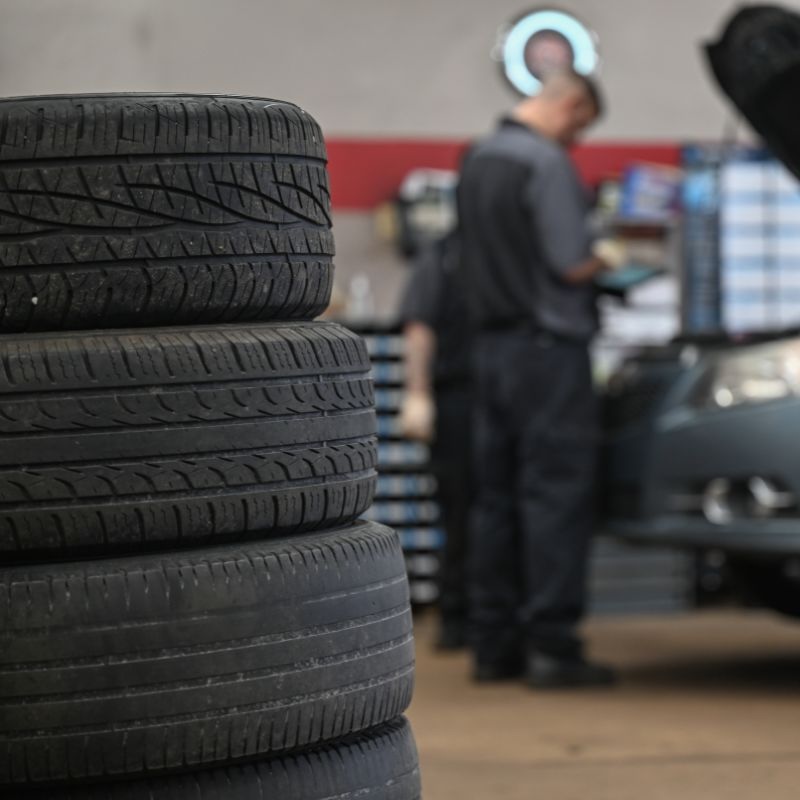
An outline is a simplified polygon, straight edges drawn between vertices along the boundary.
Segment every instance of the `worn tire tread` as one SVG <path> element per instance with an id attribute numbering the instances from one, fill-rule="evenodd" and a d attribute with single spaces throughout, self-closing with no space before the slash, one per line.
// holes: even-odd
<path id="1" fill-rule="evenodd" d="M 420 800 L 421 792 L 417 752 L 409 724 L 402 718 L 362 734 L 333 744 L 263 760 L 239 764 L 223 768 L 201 770 L 149 779 L 75 787 L 50 787 L 46 790 L 9 791 L 4 796 L 10 800 L 100 800 L 273 800 L 373 800 Z"/>
<path id="2" fill-rule="evenodd" d="M 358 523 L 348 528 L 285 539 L 191 551 L 62 564 L 0 568 L 0 783 L 18 785 L 103 778 L 198 767 L 283 752 L 334 740 L 391 720 L 402 713 L 410 701 L 413 676 L 412 626 L 402 551 L 394 531 L 369 523 Z"/>

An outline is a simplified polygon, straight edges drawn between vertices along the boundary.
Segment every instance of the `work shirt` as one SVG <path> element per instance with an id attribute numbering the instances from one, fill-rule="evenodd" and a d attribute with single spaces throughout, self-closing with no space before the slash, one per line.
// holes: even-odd
<path id="1" fill-rule="evenodd" d="M 420 322 L 433 329 L 437 340 L 436 352 L 433 367 L 433 382 L 436 389 L 466 384 L 469 378 L 471 360 L 470 343 L 470 328 L 461 272 L 458 234 L 453 233 L 437 242 L 420 255 L 407 285 L 400 309 L 401 323 Z"/>
<path id="2" fill-rule="evenodd" d="M 458 191 L 459 222 L 461 231 L 464 275 L 471 317 L 477 329 L 500 329 L 529 325 L 564 337 L 588 341 L 598 328 L 595 285 L 567 283 L 564 274 L 591 256 L 588 198 L 567 152 L 561 146 L 515 120 L 504 119 L 495 133 L 473 147 L 464 161 Z"/>

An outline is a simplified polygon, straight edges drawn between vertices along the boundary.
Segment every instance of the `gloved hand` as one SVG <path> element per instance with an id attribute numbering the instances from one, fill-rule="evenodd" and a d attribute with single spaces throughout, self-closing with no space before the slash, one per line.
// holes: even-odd
<path id="1" fill-rule="evenodd" d="M 402 404 L 400 415 L 400 429 L 403 436 L 410 439 L 427 443 L 433 440 L 435 429 L 435 408 L 432 393 L 425 391 L 411 391 L 406 394 Z"/>
<path id="2" fill-rule="evenodd" d="M 607 238 L 598 240 L 593 244 L 592 251 L 593 255 L 601 260 L 609 270 L 615 271 L 627 264 L 629 260 L 628 249 L 625 243 L 619 239 Z"/>

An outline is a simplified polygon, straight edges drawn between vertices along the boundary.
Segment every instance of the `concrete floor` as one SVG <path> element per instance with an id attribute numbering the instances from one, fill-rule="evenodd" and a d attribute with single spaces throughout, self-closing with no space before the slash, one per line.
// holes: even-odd
<path id="1" fill-rule="evenodd" d="M 537 694 L 517 684 L 475 687 L 470 682 L 467 655 L 441 655 L 433 652 L 434 617 L 426 615 L 417 624 L 417 689 L 410 714 L 421 756 L 424 800 L 696 800 L 794 799 L 800 796 L 800 625 L 763 612 L 694 613 L 686 616 L 603 619 L 586 626 L 592 654 L 619 667 L 622 681 L 616 689 Z"/>

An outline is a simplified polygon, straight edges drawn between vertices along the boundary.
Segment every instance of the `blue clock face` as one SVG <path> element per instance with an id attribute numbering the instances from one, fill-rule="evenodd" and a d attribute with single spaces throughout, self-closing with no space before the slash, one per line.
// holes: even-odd
<path id="1" fill-rule="evenodd" d="M 599 58 L 594 34 L 572 15 L 558 10 L 541 9 L 530 12 L 518 19 L 509 29 L 502 44 L 502 64 L 504 75 L 516 90 L 525 95 L 534 95 L 540 90 L 542 77 L 548 72 L 570 67 L 583 74 L 590 74 L 597 68 Z"/>

